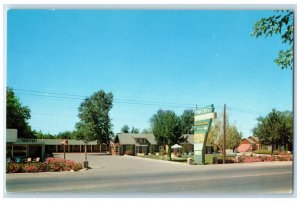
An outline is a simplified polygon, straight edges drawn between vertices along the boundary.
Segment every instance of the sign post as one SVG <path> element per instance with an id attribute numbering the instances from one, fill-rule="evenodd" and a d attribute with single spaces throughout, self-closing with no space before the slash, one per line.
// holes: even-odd
<path id="1" fill-rule="evenodd" d="M 66 139 L 62 139 L 61 141 L 61 145 L 62 143 L 64 150 L 63 148 L 64 152 L 64 159 L 66 159 L 66 155 L 65 150 L 66 145 L 68 145 L 68 140 Z"/>
<path id="2" fill-rule="evenodd" d="M 210 106 L 198 109 L 196 109 L 194 119 L 194 163 L 197 164 L 205 164 L 205 151 L 207 138 L 211 125 L 212 119 L 216 118 L 216 112 L 214 112 L 214 107 L 215 106 L 211 105 Z"/>

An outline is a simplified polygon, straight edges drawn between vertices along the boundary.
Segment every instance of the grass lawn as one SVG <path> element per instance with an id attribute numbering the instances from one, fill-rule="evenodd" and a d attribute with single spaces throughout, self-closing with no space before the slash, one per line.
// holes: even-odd
<path id="1" fill-rule="evenodd" d="M 194 161 L 194 157 L 192 154 L 191 156 L 181 157 L 172 158 L 172 160 L 170 161 L 185 163 L 187 163 L 187 158 L 189 157 L 193 159 Z M 168 159 L 164 156 L 149 155 L 151 156 L 146 155 L 148 156 L 143 156 L 143 158 L 153 159 L 160 160 L 166 160 Z M 213 159 L 214 155 L 212 154 L 206 154 L 205 157 L 205 163 L 208 164 L 213 164 Z M 219 159 L 223 159 L 223 156 L 219 154 L 215 156 Z M 232 157 L 234 156 L 232 155 L 227 155 L 226 158 L 228 160 Z"/>

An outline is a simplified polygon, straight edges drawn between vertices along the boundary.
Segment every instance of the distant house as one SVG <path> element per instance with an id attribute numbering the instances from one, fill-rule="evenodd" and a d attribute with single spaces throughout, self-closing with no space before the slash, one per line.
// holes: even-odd
<path id="1" fill-rule="evenodd" d="M 185 153 L 189 153 L 194 152 L 194 135 L 192 134 L 184 134 L 183 137 L 183 142 L 180 143 L 180 144 L 183 148 L 183 152 Z"/>
<path id="2" fill-rule="evenodd" d="M 237 149 L 238 152 L 248 152 L 258 150 L 262 147 L 261 146 L 260 142 L 258 138 L 253 136 L 249 136 L 248 138 L 244 138 L 240 144 Z"/>
<path id="3" fill-rule="evenodd" d="M 151 151 L 152 153 L 157 152 L 159 151 L 159 147 L 156 142 L 153 134 L 140 134 L 122 133 L 118 133 L 115 138 L 114 144 L 112 147 L 112 154 L 115 155 L 122 155 L 127 154 L 136 155 L 141 154 L 145 155 L 149 153 Z"/>

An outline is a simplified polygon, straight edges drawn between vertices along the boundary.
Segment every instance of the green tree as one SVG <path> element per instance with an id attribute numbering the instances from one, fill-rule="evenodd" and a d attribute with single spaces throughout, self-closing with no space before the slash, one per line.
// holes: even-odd
<path id="1" fill-rule="evenodd" d="M 178 117 L 175 113 L 175 112 L 168 110 L 158 110 L 156 114 L 153 115 L 150 121 L 151 121 L 151 125 L 153 133 L 158 144 L 163 144 L 168 146 L 168 159 L 171 160 L 171 145 L 175 144 L 180 142 L 182 134 L 182 129 L 180 117 Z"/>
<path id="2" fill-rule="evenodd" d="M 64 131 L 59 133 L 58 133 L 56 137 L 58 139 L 77 139 L 76 135 L 77 137 L 77 135 L 76 131 Z"/>
<path id="3" fill-rule="evenodd" d="M 56 136 L 53 135 L 49 133 L 44 133 L 40 130 L 38 131 L 34 130 L 33 132 L 36 138 L 39 139 L 56 139 Z"/>
<path id="4" fill-rule="evenodd" d="M 218 119 L 213 119 L 210 131 L 209 131 L 207 139 L 207 145 L 208 143 L 213 146 L 214 151 L 218 151 L 216 150 L 221 149 L 221 144 L 220 146 L 221 139 L 223 134 L 221 130 L 222 126 L 221 121 Z"/>
<path id="5" fill-rule="evenodd" d="M 281 138 L 280 142 L 281 145 L 285 146 L 286 150 L 292 151 L 293 149 L 293 113 L 290 111 L 285 111 L 280 113 L 282 121 L 282 126 L 280 130 L 281 134 Z"/>
<path id="6" fill-rule="evenodd" d="M 271 145 L 272 147 L 272 155 L 274 150 L 274 149 L 279 147 L 280 146 L 285 146 L 287 150 L 288 148 L 292 148 L 293 144 L 293 117 L 291 112 L 281 112 L 274 109 L 265 117 L 260 117 L 257 119 L 258 123 L 256 127 L 253 130 L 253 132 L 254 136 L 258 137 L 262 144 L 267 145 Z"/>
<path id="7" fill-rule="evenodd" d="M 17 129 L 18 131 L 18 137 L 21 138 L 35 138 L 34 132 L 32 131 L 31 127 L 28 122 L 28 121 L 31 117 L 30 113 L 30 109 L 26 106 L 22 106 L 20 100 L 16 97 L 14 92 L 12 88 L 7 87 L 6 92 L 6 128 L 10 128 Z"/>
<path id="8" fill-rule="evenodd" d="M 134 127 L 132 127 L 131 132 L 132 133 L 138 134 L 139 133 L 139 129 L 138 129 Z"/>
<path id="9" fill-rule="evenodd" d="M 124 133 L 129 133 L 129 131 L 130 129 L 128 125 L 124 125 L 121 129 L 121 132 Z"/>
<path id="10" fill-rule="evenodd" d="M 211 130 L 209 132 L 207 142 L 210 143 L 213 147 L 215 152 L 218 148 L 222 151 L 224 147 L 223 140 L 224 142 L 224 128 L 223 113 L 220 113 L 220 114 L 219 118 L 214 119 L 212 122 Z M 238 131 L 237 127 L 233 124 L 229 124 L 229 115 L 230 114 L 226 113 L 226 118 L 225 122 L 226 126 L 226 149 L 231 149 L 233 150 L 238 147 L 240 143 L 242 140 L 242 133 Z"/>
<path id="11" fill-rule="evenodd" d="M 277 14 L 270 17 L 264 18 L 262 18 L 255 23 L 253 27 L 253 29 L 252 36 L 256 37 L 256 38 L 261 36 L 270 37 L 273 35 L 277 35 L 279 34 L 282 40 L 282 43 L 287 45 L 289 49 L 285 50 L 280 50 L 278 54 L 278 56 L 275 60 L 276 64 L 283 69 L 288 68 L 293 69 L 294 61 L 293 63 L 294 57 L 294 51 L 293 53 L 294 45 L 294 12 L 289 10 L 285 10 L 287 11 L 276 11 Z"/>
<path id="12" fill-rule="evenodd" d="M 238 147 L 242 140 L 242 139 L 243 136 L 241 132 L 238 132 L 237 127 L 234 125 L 229 125 L 229 126 L 226 131 L 226 148 L 228 149 L 232 149 L 233 151 Z"/>
<path id="13" fill-rule="evenodd" d="M 85 99 L 81 104 L 79 108 L 79 114 L 80 122 L 76 123 L 77 135 L 77 139 L 80 139 L 86 142 L 96 140 L 100 143 L 103 143 L 109 145 L 110 140 L 112 135 L 112 127 L 111 120 L 109 116 L 109 112 L 112 108 L 113 96 L 111 92 L 106 94 L 103 90 L 96 92 L 90 97 Z"/>
<path id="14" fill-rule="evenodd" d="M 182 122 L 182 130 L 183 134 L 193 134 L 194 132 L 193 128 L 194 124 L 194 111 L 192 110 L 187 110 L 189 109 L 185 110 L 184 111 L 180 117 Z"/>
<path id="15" fill-rule="evenodd" d="M 142 134 L 151 134 L 152 132 L 152 130 L 150 128 L 146 129 L 146 128 L 142 130 L 141 133 Z"/>

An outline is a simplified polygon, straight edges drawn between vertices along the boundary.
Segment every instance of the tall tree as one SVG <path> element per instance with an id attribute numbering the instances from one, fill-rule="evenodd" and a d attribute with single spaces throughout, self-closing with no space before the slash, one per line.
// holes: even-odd
<path id="1" fill-rule="evenodd" d="M 21 138 L 34 138 L 35 136 L 28 122 L 28 121 L 31 117 L 30 113 L 30 109 L 26 106 L 22 106 L 21 102 L 20 102 L 19 98 L 16 97 L 14 92 L 12 88 L 7 87 L 6 92 L 6 128 L 10 128 L 17 129 L 18 131 L 18 137 Z"/>
<path id="2" fill-rule="evenodd" d="M 112 93 L 105 93 L 103 90 L 96 92 L 90 97 L 85 99 L 81 104 L 79 108 L 79 113 L 78 115 L 81 121 L 76 124 L 77 132 L 77 138 L 82 140 L 86 142 L 94 140 L 98 140 L 98 143 L 103 143 L 109 145 L 110 140 L 113 133 L 112 128 L 111 120 L 109 116 L 109 112 L 112 107 L 113 97 Z"/>
<path id="3" fill-rule="evenodd" d="M 193 134 L 194 132 L 193 128 L 194 122 L 194 111 L 192 110 L 186 109 L 188 110 L 184 110 L 184 111 L 180 117 L 182 122 L 182 130 L 183 134 Z"/>
<path id="4" fill-rule="evenodd" d="M 217 118 L 218 119 L 213 119 L 212 123 L 211 128 L 208 134 L 207 143 L 211 145 L 213 147 L 214 151 L 217 151 L 219 147 L 221 149 L 220 144 L 223 132 L 222 134 L 222 130 L 221 132 L 222 125 L 221 121 Z"/>
<path id="5" fill-rule="evenodd" d="M 132 133 L 138 134 L 139 133 L 139 129 L 138 129 L 134 127 L 132 127 L 131 132 Z"/>
<path id="6" fill-rule="evenodd" d="M 209 131 L 207 142 L 211 144 L 213 147 L 215 152 L 218 148 L 222 151 L 224 146 L 223 144 L 224 138 L 224 124 L 222 118 L 223 120 L 223 113 L 220 113 L 220 116 L 212 121 L 212 124 L 210 132 Z M 226 149 L 231 149 L 233 150 L 238 147 L 242 139 L 242 133 L 238 131 L 237 127 L 233 124 L 229 124 L 229 116 L 227 112 L 226 114 L 226 118 L 225 122 L 226 126 Z"/>
<path id="7" fill-rule="evenodd" d="M 175 112 L 168 110 L 158 110 L 157 113 L 152 116 L 151 121 L 150 119 L 151 123 L 152 130 L 156 140 L 159 144 L 163 144 L 168 146 L 168 159 L 171 160 L 171 145 L 178 143 L 179 143 L 182 135 L 182 129 L 180 117 L 178 117 L 175 113 Z"/>
<path id="8" fill-rule="evenodd" d="M 232 149 L 233 151 L 238 147 L 242 140 L 243 135 L 242 134 L 241 132 L 238 132 L 237 127 L 234 125 L 229 125 L 228 129 L 227 127 L 226 136 L 226 148 L 228 149 Z"/>
<path id="9" fill-rule="evenodd" d="M 121 132 L 124 133 L 129 133 L 129 131 L 130 129 L 128 125 L 124 125 L 121 129 Z"/>
<path id="10" fill-rule="evenodd" d="M 293 140 L 292 142 L 293 136 L 293 117 L 291 112 L 281 112 L 274 109 L 265 117 L 260 117 L 257 119 L 258 123 L 256 127 L 253 130 L 253 134 L 260 139 L 261 143 L 265 145 L 271 145 L 272 147 L 272 155 L 275 148 L 275 147 L 284 146 L 287 148 L 292 148 Z"/>
<path id="11" fill-rule="evenodd" d="M 283 44 L 285 44 L 288 46 L 288 50 L 280 50 L 278 54 L 278 56 L 275 60 L 276 64 L 283 69 L 288 68 L 293 69 L 294 61 L 294 51 L 293 53 L 294 45 L 294 12 L 289 10 L 285 10 L 287 11 L 276 11 L 277 14 L 270 17 L 265 18 L 261 18 L 260 20 L 256 22 L 253 28 L 252 36 L 256 37 L 256 38 L 261 36 L 270 37 L 273 35 L 280 35 Z"/>

